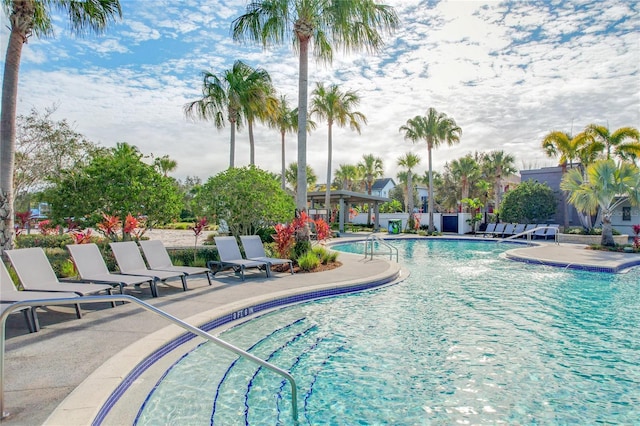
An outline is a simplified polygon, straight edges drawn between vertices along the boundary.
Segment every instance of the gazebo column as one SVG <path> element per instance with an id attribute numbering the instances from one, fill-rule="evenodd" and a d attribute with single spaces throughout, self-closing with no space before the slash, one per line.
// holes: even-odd
<path id="1" fill-rule="evenodd" d="M 340 233 L 344 233 L 345 212 L 345 205 L 344 198 L 341 196 L 339 199 L 339 231 Z"/>
<path id="2" fill-rule="evenodd" d="M 374 204 L 374 213 L 375 217 L 374 224 L 374 232 L 378 232 L 380 227 L 379 224 L 379 205 L 377 201 Z"/>

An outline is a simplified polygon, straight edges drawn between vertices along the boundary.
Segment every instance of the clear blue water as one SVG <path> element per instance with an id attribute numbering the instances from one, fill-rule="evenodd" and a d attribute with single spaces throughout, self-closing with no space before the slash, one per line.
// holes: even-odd
<path id="1" fill-rule="evenodd" d="M 531 265 L 500 259 L 499 254 L 510 247 L 496 243 L 412 240 L 395 242 L 411 275 L 400 284 L 373 291 L 302 304 L 267 314 L 225 332 L 221 337 L 291 372 L 298 382 L 300 425 L 370 425 L 531 424 L 535 425 L 638 424 L 640 417 L 640 267 L 626 274 L 605 274 Z M 289 387 L 276 375 L 225 353 L 213 345 L 204 343 L 171 368 L 149 398 L 138 418 L 138 424 L 171 424 L 264 425 L 291 424 Z M 351 244 L 336 249 L 357 252 L 362 246 Z"/>

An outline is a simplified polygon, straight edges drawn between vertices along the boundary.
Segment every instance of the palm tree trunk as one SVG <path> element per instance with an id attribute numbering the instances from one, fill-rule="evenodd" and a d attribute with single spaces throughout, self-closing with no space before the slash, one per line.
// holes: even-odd
<path id="1" fill-rule="evenodd" d="M 231 121 L 230 124 L 231 129 L 230 134 L 230 163 L 229 168 L 234 168 L 235 148 L 235 130 L 236 125 L 235 121 Z"/>
<path id="2" fill-rule="evenodd" d="M 613 238 L 613 233 L 611 221 L 611 216 L 610 212 L 603 213 L 601 243 L 602 246 L 608 246 L 612 247 L 615 246 L 615 242 Z"/>
<path id="3" fill-rule="evenodd" d="M 248 120 L 248 128 L 250 147 L 250 165 L 255 165 L 255 144 L 253 130 L 253 120 Z"/>
<path id="4" fill-rule="evenodd" d="M 14 216 L 13 209 L 14 192 L 13 187 L 14 162 L 15 156 L 16 126 L 17 99 L 19 70 L 24 38 L 17 29 L 12 28 L 6 53 L 2 92 L 2 98 L 0 122 L 0 254 L 5 249 L 12 249 L 13 243 Z"/>
<path id="5" fill-rule="evenodd" d="M 413 189 L 412 178 L 412 174 L 410 170 L 407 173 L 407 203 L 409 215 L 413 215 L 414 204 Z"/>
<path id="6" fill-rule="evenodd" d="M 282 190 L 285 190 L 286 184 L 285 173 L 286 169 L 285 152 L 285 132 L 281 130 L 281 184 Z"/>
<path id="7" fill-rule="evenodd" d="M 328 152 L 327 173 L 326 177 L 327 181 L 326 185 L 325 202 L 325 207 L 327 210 L 328 218 L 331 216 L 329 215 L 330 209 L 330 195 L 331 175 L 332 153 L 332 126 L 330 122 L 328 125 Z"/>
<path id="8" fill-rule="evenodd" d="M 308 97 L 308 59 L 309 37 L 299 39 L 299 92 L 298 115 L 298 167 L 297 174 L 298 190 L 296 196 L 296 208 L 300 211 L 305 211 L 307 206 L 307 178 L 306 174 L 307 158 L 307 119 Z"/>
<path id="9" fill-rule="evenodd" d="M 428 206 L 429 222 L 428 229 L 429 233 L 435 232 L 434 221 L 434 206 L 433 181 L 432 158 L 432 151 L 431 146 L 428 142 L 428 151 L 429 183 Z"/>

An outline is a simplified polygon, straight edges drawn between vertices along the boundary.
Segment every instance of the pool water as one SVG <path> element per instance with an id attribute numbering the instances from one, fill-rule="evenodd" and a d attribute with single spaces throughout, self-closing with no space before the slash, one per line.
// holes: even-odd
<path id="1" fill-rule="evenodd" d="M 221 337 L 292 373 L 298 384 L 299 424 L 324 425 L 530 424 L 543 425 L 570 424 L 636 424 L 640 418 L 640 267 L 625 274 L 606 274 L 524 264 L 502 259 L 499 255 L 510 246 L 478 241 L 404 240 L 391 243 L 398 247 L 401 260 L 412 273 L 404 282 L 386 288 L 301 304 L 264 315 L 224 332 Z M 291 425 L 290 387 L 277 375 L 228 354 L 212 344 L 204 343 L 184 357 L 167 372 L 139 413 L 136 424 Z M 359 252 L 361 244 L 338 245 L 337 250 Z"/>

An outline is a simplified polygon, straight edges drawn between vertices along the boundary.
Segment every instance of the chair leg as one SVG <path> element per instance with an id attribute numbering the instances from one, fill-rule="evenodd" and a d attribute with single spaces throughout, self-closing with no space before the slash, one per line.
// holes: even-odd
<path id="1" fill-rule="evenodd" d="M 294 273 L 293 262 L 289 262 L 291 272 L 292 276 Z"/>
<path id="2" fill-rule="evenodd" d="M 151 286 L 150 284 L 151 289 L 152 297 L 158 297 L 157 286 L 157 284 L 155 279 L 151 281 Z"/>
<path id="3" fill-rule="evenodd" d="M 210 286 L 212 285 L 211 274 L 208 270 L 206 273 L 206 276 L 208 280 L 208 282 Z"/>
<path id="4" fill-rule="evenodd" d="M 113 294 L 112 291 L 114 289 L 108 289 L 107 292 L 108 290 L 108 295 L 112 295 Z M 111 302 L 112 308 L 115 308 L 116 306 L 116 302 L 114 301 Z"/>
<path id="5" fill-rule="evenodd" d="M 77 317 L 78 319 L 82 319 L 82 314 L 79 302 L 78 304 L 75 304 L 75 308 Z"/>
<path id="6" fill-rule="evenodd" d="M 24 309 L 22 310 L 23 316 L 24 314 L 25 321 L 27 324 L 28 329 L 30 333 L 34 333 L 36 331 L 32 320 L 32 316 L 31 312 L 33 308 L 29 307 L 30 308 Z"/>
<path id="7" fill-rule="evenodd" d="M 183 289 L 185 291 L 187 291 L 188 288 L 187 287 L 186 275 L 182 275 L 181 278 Z"/>
<path id="8" fill-rule="evenodd" d="M 36 308 L 35 306 L 30 309 L 31 319 L 33 324 L 34 330 L 34 332 L 38 332 L 40 330 L 40 326 L 39 321 L 36 310 Z"/>

